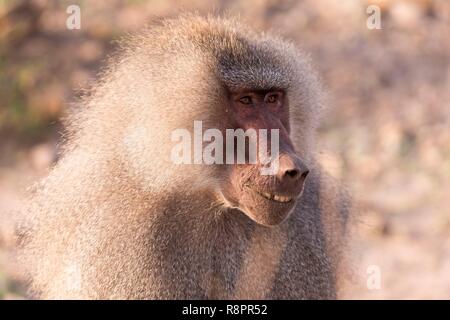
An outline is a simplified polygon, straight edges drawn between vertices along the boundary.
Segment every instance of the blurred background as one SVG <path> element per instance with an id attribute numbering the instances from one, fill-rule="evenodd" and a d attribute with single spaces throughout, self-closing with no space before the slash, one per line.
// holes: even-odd
<path id="1" fill-rule="evenodd" d="M 114 41 L 127 33 L 136 31 L 156 18 L 176 16 L 180 11 L 196 11 L 200 13 L 236 13 L 247 23 L 261 30 L 272 30 L 293 41 L 310 54 L 313 62 L 319 70 L 330 96 L 330 108 L 320 129 L 321 161 L 329 172 L 349 185 L 357 210 L 358 228 L 354 243 L 355 269 L 355 286 L 347 293 L 346 298 L 379 299 L 450 299 L 450 1 L 446 0 L 222 0 L 90 0 L 53 1 L 49 0 L 0 0 L 0 299 L 13 299 L 25 297 L 18 275 L 7 263 L 12 240 L 11 221 L 18 217 L 13 213 L 20 205 L 24 188 L 46 174 L 48 168 L 55 160 L 62 129 L 60 118 L 68 108 L 79 108 L 74 102 L 82 89 L 90 86 L 106 57 L 114 52 L 117 45 Z M 81 7 L 81 30 L 67 30 L 67 7 L 73 3 Z M 381 13 L 381 29 L 370 30 L 367 26 L 368 5 L 377 5 Z M 366 286 L 374 266 L 380 271 L 380 286 Z"/>

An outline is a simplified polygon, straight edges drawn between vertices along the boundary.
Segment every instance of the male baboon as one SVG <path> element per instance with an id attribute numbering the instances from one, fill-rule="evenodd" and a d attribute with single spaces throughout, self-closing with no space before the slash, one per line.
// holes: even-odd
<path id="1" fill-rule="evenodd" d="M 69 119 L 69 138 L 61 159 L 32 195 L 21 242 L 26 263 L 30 273 L 32 292 L 40 298 L 198 299 L 211 298 L 335 298 L 337 290 L 337 271 L 341 263 L 341 250 L 348 209 L 339 190 L 314 161 L 315 129 L 321 107 L 319 83 L 304 58 L 292 45 L 275 37 L 255 33 L 233 21 L 220 18 L 184 17 L 165 21 L 126 41 L 121 52 L 83 103 L 83 107 Z M 176 164 L 170 159 L 173 145 L 171 133 L 182 127 L 192 131 L 194 121 L 203 121 L 203 128 L 229 129 L 279 129 L 279 169 L 275 175 L 260 175 L 261 164 Z"/>

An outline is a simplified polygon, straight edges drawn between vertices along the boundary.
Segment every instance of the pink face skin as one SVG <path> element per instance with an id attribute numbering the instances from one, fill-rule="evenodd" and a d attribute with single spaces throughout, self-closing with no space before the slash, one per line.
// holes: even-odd
<path id="1" fill-rule="evenodd" d="M 296 153 L 290 138 L 289 113 L 287 99 L 283 90 L 242 90 L 244 91 L 231 92 L 229 97 L 231 107 L 230 120 L 235 128 L 260 130 L 258 129 L 267 129 L 269 133 L 271 129 L 278 129 L 280 141 L 279 148 L 279 169 L 275 175 L 260 175 L 261 163 L 233 165 L 229 173 L 229 185 L 222 192 L 227 202 L 233 207 L 238 208 L 257 223 L 268 226 L 277 225 L 286 219 L 295 206 L 297 200 L 302 193 L 308 170 Z"/>

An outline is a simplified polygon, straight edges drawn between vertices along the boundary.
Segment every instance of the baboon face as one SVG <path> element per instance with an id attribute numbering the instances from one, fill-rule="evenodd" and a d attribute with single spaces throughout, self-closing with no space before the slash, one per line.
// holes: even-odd
<path id="1" fill-rule="evenodd" d="M 287 218 L 301 195 L 308 172 L 307 168 L 295 151 L 290 136 L 288 101 L 286 91 L 279 89 L 271 90 L 237 90 L 229 92 L 229 121 L 235 129 L 254 129 L 259 139 L 262 128 L 267 130 L 267 137 L 266 141 L 258 139 L 258 147 L 265 143 L 267 151 L 271 152 L 271 137 L 274 128 L 279 134 L 278 154 L 272 154 L 278 162 L 278 167 L 269 174 L 262 174 L 261 168 L 268 165 L 264 161 L 264 156 L 258 152 L 256 161 L 252 163 L 229 165 L 227 178 L 229 183 L 221 191 L 228 203 L 240 210 L 256 222 L 268 226 L 277 225 Z"/>

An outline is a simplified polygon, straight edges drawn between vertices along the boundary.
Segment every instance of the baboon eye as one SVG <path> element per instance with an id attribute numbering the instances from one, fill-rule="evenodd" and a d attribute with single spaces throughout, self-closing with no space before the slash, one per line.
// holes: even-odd
<path id="1" fill-rule="evenodd" d="M 239 102 L 246 105 L 250 105 L 252 102 L 252 101 L 251 97 L 247 96 L 241 98 L 240 97 Z"/>
<path id="2" fill-rule="evenodd" d="M 278 95 L 276 94 L 272 94 L 268 96 L 267 101 L 269 103 L 273 103 L 277 102 L 278 98 Z"/>

